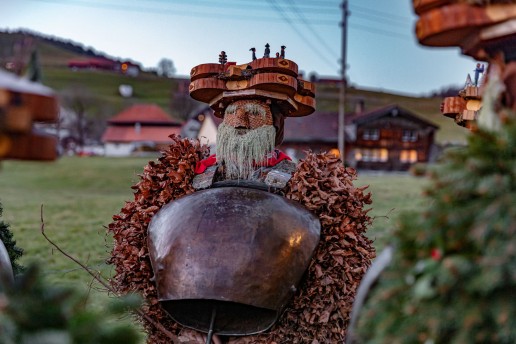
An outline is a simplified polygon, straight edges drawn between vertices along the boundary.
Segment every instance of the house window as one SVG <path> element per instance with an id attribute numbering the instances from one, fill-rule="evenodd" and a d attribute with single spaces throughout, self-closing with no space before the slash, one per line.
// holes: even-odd
<path id="1" fill-rule="evenodd" d="M 355 159 L 356 161 L 373 162 L 386 162 L 388 159 L 388 150 L 384 148 L 373 149 L 369 149 L 363 148 L 365 149 L 355 149 L 354 153 Z"/>
<path id="2" fill-rule="evenodd" d="M 417 151 L 415 150 L 402 150 L 400 153 L 400 162 L 405 163 L 413 163 L 417 162 Z"/>
<path id="3" fill-rule="evenodd" d="M 378 129 L 364 129 L 362 137 L 365 140 L 379 140 L 380 134 L 380 130 Z"/>
<path id="4" fill-rule="evenodd" d="M 418 138 L 418 135 L 416 131 L 414 130 L 403 130 L 402 137 L 402 142 L 416 142 Z"/>

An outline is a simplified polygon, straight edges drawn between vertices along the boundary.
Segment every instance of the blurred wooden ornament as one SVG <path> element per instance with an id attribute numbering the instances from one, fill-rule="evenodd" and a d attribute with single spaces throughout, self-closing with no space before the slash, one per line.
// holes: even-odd
<path id="1" fill-rule="evenodd" d="M 58 117 L 58 105 L 57 98 L 53 90 L 41 84 L 33 82 L 10 73 L 0 70 L 0 159 L 48 160 L 53 160 L 57 158 L 57 139 L 52 136 L 33 132 L 33 122 L 55 122 Z"/>

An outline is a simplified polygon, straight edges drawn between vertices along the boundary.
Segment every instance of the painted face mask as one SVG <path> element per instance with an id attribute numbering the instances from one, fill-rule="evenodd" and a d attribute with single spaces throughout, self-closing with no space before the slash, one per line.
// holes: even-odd
<path id="1" fill-rule="evenodd" d="M 226 108 L 224 116 L 224 123 L 235 128 L 255 129 L 267 125 L 273 125 L 273 120 L 271 111 L 268 105 L 261 101 L 257 100 L 240 100 L 231 104 Z"/>
<path id="2" fill-rule="evenodd" d="M 226 108 L 223 123 L 219 126 L 217 144 L 217 160 L 225 163 L 226 178 L 231 179 L 250 179 L 256 166 L 260 166 L 264 164 L 269 154 L 274 150 L 276 131 L 273 125 L 273 117 L 268 105 L 258 100 L 241 100 L 233 103 Z"/>

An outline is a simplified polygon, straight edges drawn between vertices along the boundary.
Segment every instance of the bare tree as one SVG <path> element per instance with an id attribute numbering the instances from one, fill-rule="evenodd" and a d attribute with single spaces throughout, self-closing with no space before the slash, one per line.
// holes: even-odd
<path id="1" fill-rule="evenodd" d="M 172 60 L 165 58 L 163 58 L 159 61 L 157 71 L 158 75 L 170 78 L 171 77 L 176 73 L 176 69 L 174 65 Z"/>
<path id="2" fill-rule="evenodd" d="M 60 102 L 64 108 L 72 112 L 75 118 L 71 122 L 69 130 L 76 139 L 78 147 L 81 148 L 87 143 L 88 139 L 97 140 L 102 132 L 105 125 L 105 120 L 106 112 L 102 103 L 99 98 L 92 93 L 89 89 L 82 86 L 73 86 L 60 92 Z"/>
<path id="3" fill-rule="evenodd" d="M 189 94 L 185 94 L 178 92 L 174 92 L 171 98 L 171 102 L 170 106 L 171 112 L 175 114 L 175 117 L 185 121 L 190 118 L 194 110 L 201 108 L 206 107 L 206 105 L 191 98 Z"/>

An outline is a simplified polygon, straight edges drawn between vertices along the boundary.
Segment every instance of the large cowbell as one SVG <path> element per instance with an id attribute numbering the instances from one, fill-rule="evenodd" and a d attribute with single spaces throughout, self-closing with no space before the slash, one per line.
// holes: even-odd
<path id="1" fill-rule="evenodd" d="M 204 332 L 225 335 L 248 335 L 263 332 L 274 324 L 298 286 L 319 241 L 320 233 L 320 223 L 317 217 L 300 205 L 281 196 L 258 189 L 238 187 L 220 187 L 197 192 L 171 202 L 163 207 L 153 218 L 149 226 L 148 243 L 159 299 L 162 306 L 174 320 L 183 325 Z"/>

